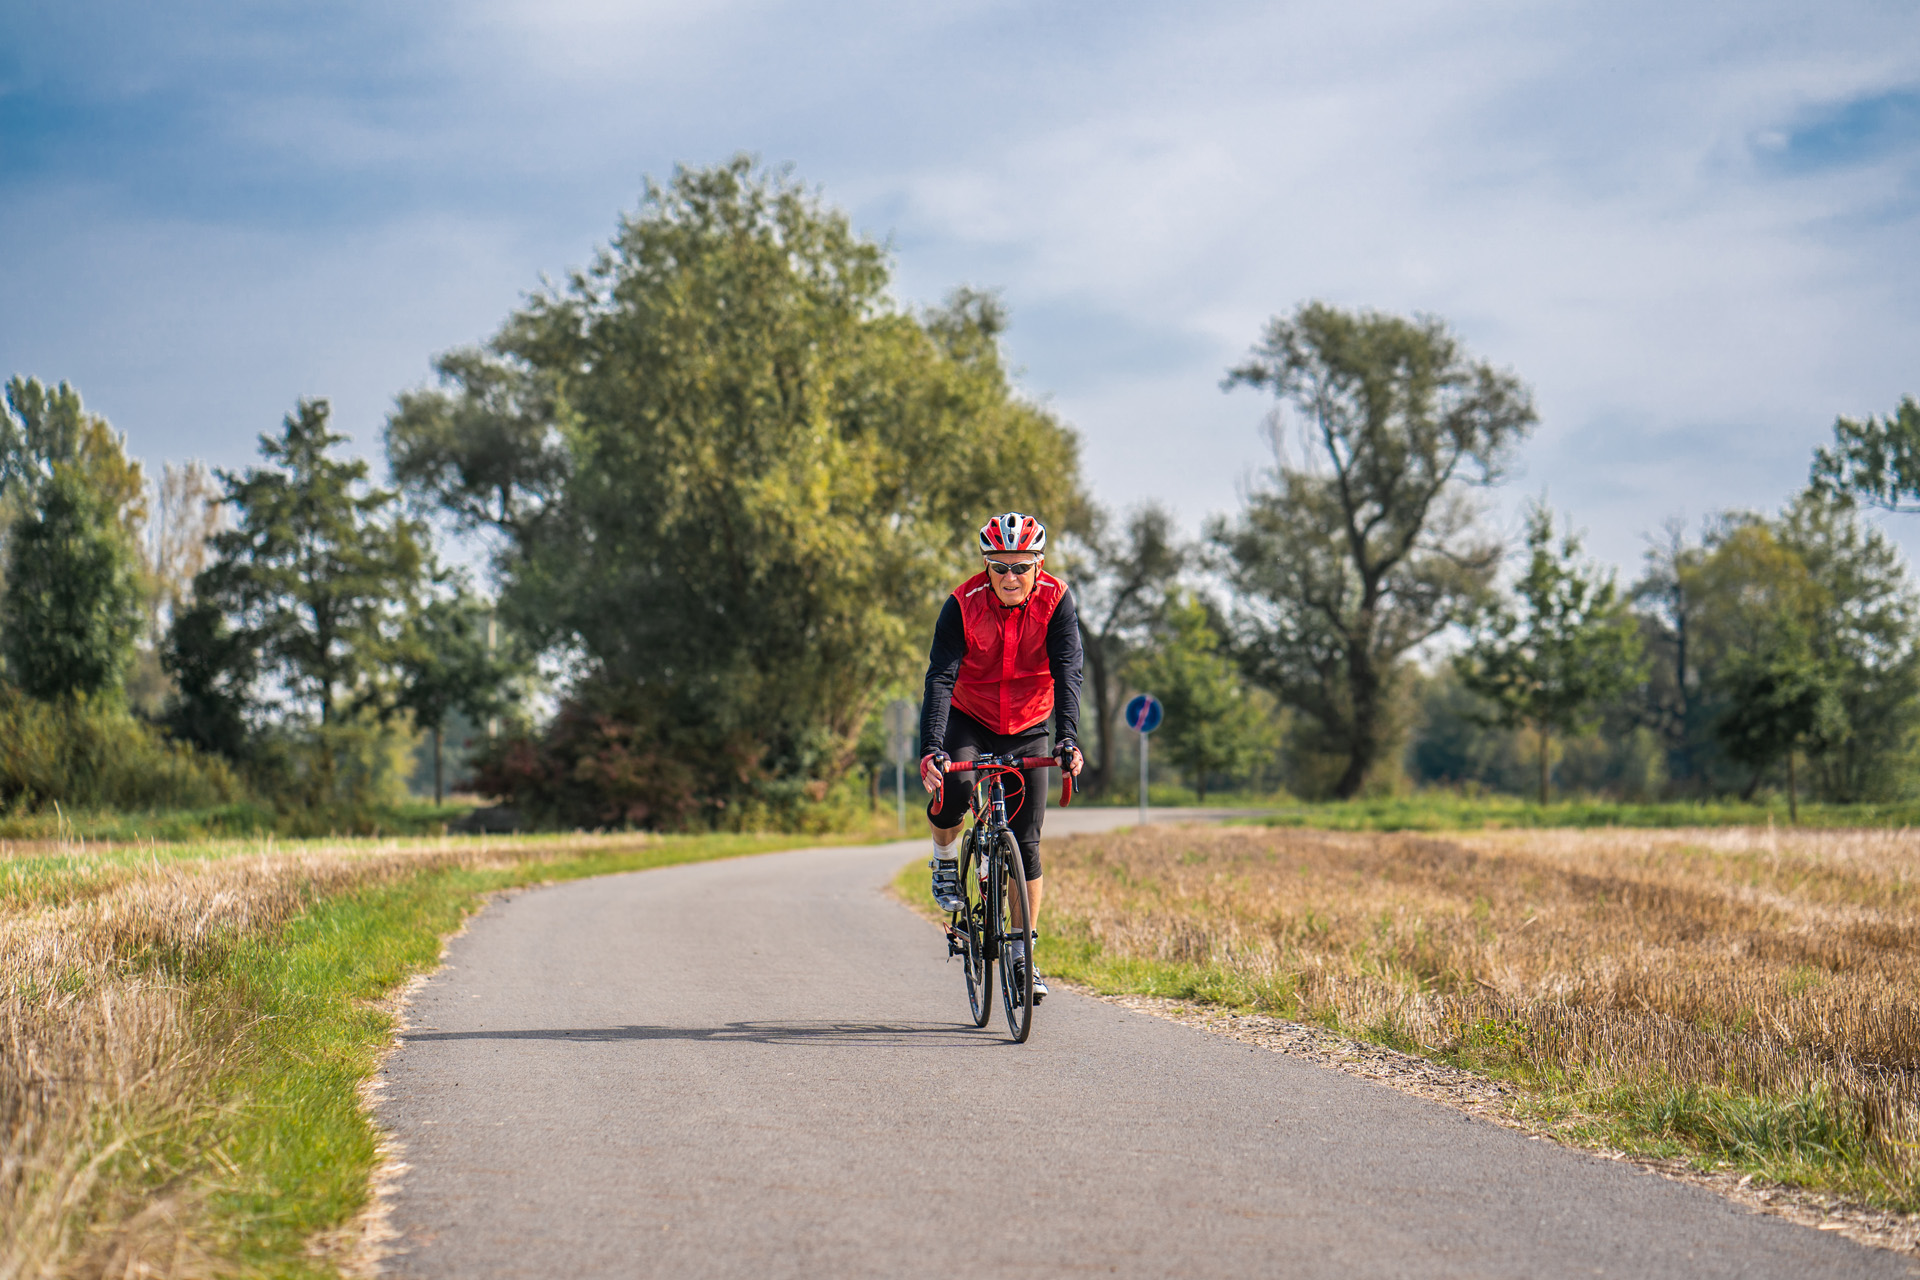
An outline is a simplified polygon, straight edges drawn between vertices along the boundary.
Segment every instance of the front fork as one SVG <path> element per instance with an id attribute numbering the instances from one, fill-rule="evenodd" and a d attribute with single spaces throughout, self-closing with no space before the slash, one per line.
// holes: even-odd
<path id="1" fill-rule="evenodd" d="M 961 911 L 952 913 L 946 926 L 946 936 L 949 958 L 957 956 L 965 960 L 967 956 L 966 936 L 959 927 L 962 916 L 968 910 L 963 889 Z M 970 830 L 962 839 L 960 862 L 964 864 L 969 860 L 972 835 Z"/>
<path id="2" fill-rule="evenodd" d="M 984 901 L 988 883 L 988 870 L 985 859 L 977 856 L 975 836 L 980 826 L 978 820 L 963 838 L 967 842 L 963 847 L 962 863 L 971 863 L 980 887 L 980 899 Z M 967 955 L 967 935 L 960 927 L 962 914 L 971 909 L 963 906 L 962 913 L 955 913 L 950 918 L 946 926 L 949 958 L 959 956 L 964 959 Z M 969 928 L 977 922 L 968 921 Z"/>

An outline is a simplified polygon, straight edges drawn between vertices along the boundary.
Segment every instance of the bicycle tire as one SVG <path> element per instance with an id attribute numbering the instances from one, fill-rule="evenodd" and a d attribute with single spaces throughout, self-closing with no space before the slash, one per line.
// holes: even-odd
<path id="1" fill-rule="evenodd" d="M 1032 923 L 1021 855 L 1010 833 L 1003 831 L 998 834 L 1001 847 L 994 864 L 1003 870 L 1005 904 L 1001 909 L 1003 927 L 998 930 L 1002 1001 L 1009 1031 L 1015 1043 L 1025 1043 L 1032 1025 L 1034 964 L 1032 941 Z M 1022 943 L 1026 958 L 1024 966 L 1012 963 L 1015 943 Z M 1016 929 L 1011 925 L 1012 904 L 1017 901 L 1023 927 Z"/>
<path id="2" fill-rule="evenodd" d="M 969 831 L 962 843 L 959 871 L 964 906 L 957 925 L 961 932 L 964 946 L 963 965 L 971 1014 L 976 1027 L 984 1027 L 990 1018 L 992 1010 L 992 964 L 987 939 L 987 911 L 975 867 L 976 828 Z"/>
<path id="3" fill-rule="evenodd" d="M 983 890 L 983 903 L 985 926 L 983 933 L 984 948 L 989 964 L 1004 960 L 1003 940 L 1005 922 L 1005 903 L 1003 889 L 1004 874 L 1001 859 L 989 853 L 984 855 L 988 881 Z M 999 976 L 1004 1000 L 1007 972 L 1003 963 Z"/>

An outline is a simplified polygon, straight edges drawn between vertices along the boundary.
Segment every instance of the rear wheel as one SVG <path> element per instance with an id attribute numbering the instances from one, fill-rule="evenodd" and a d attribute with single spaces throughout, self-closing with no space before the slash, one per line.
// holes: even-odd
<path id="1" fill-rule="evenodd" d="M 1031 1029 L 1033 1002 L 1032 924 L 1022 860 L 1011 833 L 1000 834 L 1002 856 L 995 859 L 995 866 L 1004 870 L 1002 891 L 994 897 L 1003 901 L 1001 926 L 998 930 L 1003 1006 L 1010 1034 L 1016 1043 L 1024 1043 Z M 1017 927 L 1012 923 L 1016 917 L 1024 923 Z M 1015 956 L 1023 957 L 1023 962 L 1015 963 Z"/>
<path id="2" fill-rule="evenodd" d="M 962 897 L 965 904 L 955 926 L 961 933 L 964 950 L 963 964 L 971 1013 L 976 1027 L 984 1027 L 991 1015 L 992 983 L 985 896 L 982 892 L 976 850 L 976 829 L 969 831 L 962 843 L 959 870 Z"/>

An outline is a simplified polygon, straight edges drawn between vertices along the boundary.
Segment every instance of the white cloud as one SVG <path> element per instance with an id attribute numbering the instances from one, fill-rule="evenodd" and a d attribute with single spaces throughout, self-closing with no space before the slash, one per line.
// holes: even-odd
<path id="1" fill-rule="evenodd" d="M 1268 316 L 1309 298 L 1448 316 L 1482 355 L 1515 368 L 1538 389 L 1544 421 L 1514 495 L 1550 490 L 1603 553 L 1625 562 L 1666 515 L 1784 499 L 1834 414 L 1884 411 L 1920 384 L 1920 269 L 1911 252 L 1920 184 L 1909 153 L 1866 159 L 1841 172 L 1789 167 L 1807 114 L 1920 80 L 1920 32 L 1902 6 L 1753 4 L 1734 9 L 1646 4 L 1090 5 L 515 2 L 346 15 L 312 67 L 298 66 L 303 40 L 213 7 L 178 32 L 145 29 L 150 59 L 80 44 L 109 94 L 166 90 L 190 98 L 171 145 L 189 168 L 154 178 L 131 145 L 34 182 L 0 174 L 0 267 L 45 300 L 31 321 L 0 315 L 0 350 L 21 369 L 74 378 L 126 428 L 152 422 L 157 452 L 194 433 L 223 433 L 219 457 L 240 453 L 302 392 L 329 390 L 356 421 L 370 422 L 439 348 L 486 335 L 537 276 L 584 262 L 650 173 L 747 149 L 796 169 L 899 248 L 901 296 L 929 302 L 958 282 L 1003 286 L 1013 310 L 1012 351 L 1030 386 L 1086 431 L 1089 475 L 1112 504 L 1166 496 L 1192 520 L 1230 505 L 1262 454 L 1259 398 L 1216 386 Z"/>
<path id="2" fill-rule="evenodd" d="M 0 219 L 0 243 L 32 233 L 41 252 L 9 272 L 15 296 L 42 299 L 23 325 L 6 325 L 3 344 L 7 369 L 75 383 L 91 406 L 127 433 L 132 451 L 152 459 L 198 457 L 229 467 L 253 462 L 256 434 L 272 429 L 303 395 L 331 398 L 336 428 L 352 434 L 357 451 L 378 455 L 378 432 L 395 391 L 424 381 L 432 352 L 483 339 L 526 288 L 516 261 L 532 251 L 511 228 L 429 214 L 316 244 L 300 230 L 214 228 L 188 221 L 115 220 L 101 212 L 98 192 L 66 189 L 9 208 Z"/>
<path id="3" fill-rule="evenodd" d="M 1168 496 L 1187 512 L 1232 502 L 1234 484 L 1261 459 L 1251 398 L 1223 411 L 1213 384 L 1270 315 L 1308 297 L 1448 315 L 1484 355 L 1515 367 L 1538 388 L 1546 422 L 1528 454 L 1524 483 L 1571 507 L 1605 554 L 1633 559 L 1642 533 L 1673 511 L 1776 502 L 1803 479 L 1807 454 L 1835 413 L 1892 406 L 1916 335 L 1913 267 L 1886 257 L 1913 224 L 1834 231 L 1834 224 L 1912 184 L 1901 170 L 1789 180 L 1754 170 L 1745 142 L 1815 99 L 1865 91 L 1915 69 L 1916 41 L 1867 50 L 1853 69 L 1826 49 L 1767 46 L 1749 60 L 1721 58 L 1730 30 L 1701 22 L 1669 56 L 1669 78 L 1626 72 L 1585 104 L 1542 104 L 1542 90 L 1583 56 L 1530 30 L 1513 38 L 1431 22 L 1396 39 L 1340 45 L 1333 22 L 1296 40 L 1303 73 L 1266 82 L 1229 81 L 1197 104 L 1167 112 L 1131 99 L 1097 103 L 1069 123 L 1028 129 L 1002 153 L 932 163 L 900 180 L 910 245 L 935 245 L 946 264 L 975 253 L 1003 269 L 1015 307 L 1105 307 L 1137 326 L 1206 338 L 1185 367 L 1142 380 L 1121 364 L 1061 391 L 1058 404 L 1088 427 L 1092 468 L 1111 497 Z M 1183 459 L 1181 467 L 1101 463 L 1102 442 L 1143 460 L 1157 438 Z M 1049 386 L 1050 360 L 1031 360 L 1035 385 Z"/>

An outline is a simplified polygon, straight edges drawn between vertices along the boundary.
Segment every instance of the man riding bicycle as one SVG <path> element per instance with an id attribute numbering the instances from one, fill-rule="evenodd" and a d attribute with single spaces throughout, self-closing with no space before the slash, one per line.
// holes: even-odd
<path id="1" fill-rule="evenodd" d="M 961 584 L 946 601 L 935 627 L 926 679 L 921 729 L 923 786 L 935 796 L 928 809 L 934 848 L 932 888 L 942 911 L 959 911 L 963 905 L 957 859 L 958 829 L 969 808 L 973 784 L 962 776 L 942 772 L 949 760 L 971 760 L 982 754 L 1034 757 L 1048 754 L 1046 718 L 1053 715 L 1060 766 L 1078 776 L 1085 762 L 1076 742 L 1083 655 L 1074 599 L 1064 584 L 1042 570 L 1047 531 L 1038 519 L 1014 511 L 993 518 L 979 530 L 978 544 L 986 569 Z M 1008 820 L 1021 853 L 1035 927 L 1043 888 L 1039 846 L 1047 791 L 1044 770 L 1030 770 L 1007 795 Z M 1036 1004 L 1048 991 L 1036 972 L 1032 986 Z M 1021 942 L 1015 963 L 1031 964 Z M 1015 905 L 1013 925 L 1026 928 Z"/>

